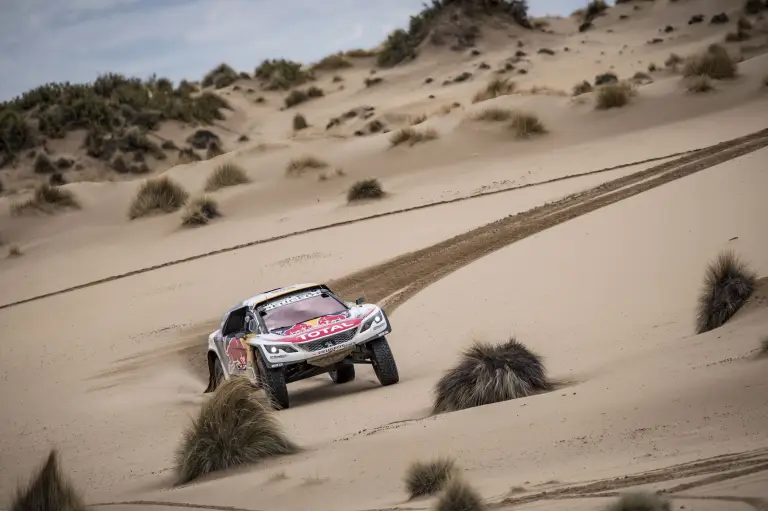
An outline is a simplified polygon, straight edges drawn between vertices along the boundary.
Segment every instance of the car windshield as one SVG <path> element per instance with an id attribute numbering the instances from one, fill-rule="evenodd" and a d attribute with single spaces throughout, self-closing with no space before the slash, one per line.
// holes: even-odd
<path id="1" fill-rule="evenodd" d="M 340 313 L 346 310 L 345 306 L 330 295 L 323 296 L 318 291 L 299 295 L 295 295 L 275 302 L 269 303 L 265 306 L 262 318 L 269 332 L 288 328 L 292 326 L 318 317 Z"/>

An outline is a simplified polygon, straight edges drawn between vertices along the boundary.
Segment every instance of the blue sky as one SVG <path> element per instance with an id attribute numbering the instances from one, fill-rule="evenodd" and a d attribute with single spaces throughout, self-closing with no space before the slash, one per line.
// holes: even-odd
<path id="1" fill-rule="evenodd" d="M 376 46 L 392 29 L 406 25 L 410 15 L 420 11 L 422 0 L 47 0 L 0 0 L 0 99 L 7 99 L 33 87 L 51 81 L 87 82 L 108 71 L 143 77 L 154 73 L 177 81 L 182 78 L 197 79 L 221 61 L 225 61 L 237 69 L 251 72 L 263 58 L 285 57 L 304 62 L 309 62 L 341 49 Z M 567 14 L 586 4 L 586 0 L 529 0 L 531 15 Z"/>

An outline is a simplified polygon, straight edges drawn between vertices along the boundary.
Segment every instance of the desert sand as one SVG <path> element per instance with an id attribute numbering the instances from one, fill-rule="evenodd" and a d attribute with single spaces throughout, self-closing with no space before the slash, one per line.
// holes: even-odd
<path id="1" fill-rule="evenodd" d="M 663 66 L 671 52 L 686 57 L 721 42 L 742 14 L 741 2 L 718 0 L 654 1 L 613 6 L 583 34 L 576 18 L 551 18 L 546 32 L 487 21 L 475 55 L 424 45 L 416 60 L 371 74 L 373 59 L 355 59 L 351 68 L 317 74 L 326 96 L 281 110 L 282 93 L 263 91 L 266 103 L 254 103 L 246 78 L 218 90 L 234 107 L 217 129 L 228 152 L 204 161 L 160 166 L 152 174 L 169 176 L 194 196 L 201 193 L 211 170 L 230 161 L 245 169 L 251 182 L 213 192 L 223 216 L 200 228 L 181 228 L 181 211 L 128 221 L 126 211 L 143 178 L 104 179 L 100 169 L 60 187 L 74 193 L 83 207 L 53 215 L 12 216 L 10 206 L 30 194 L 34 176 L 21 168 L 9 172 L 19 190 L 0 196 L 0 232 L 5 245 L 18 247 L 22 255 L 0 259 L 0 358 L 4 411 L 0 426 L 0 507 L 8 509 L 14 491 L 56 446 L 67 474 L 95 509 L 126 511 L 141 509 L 331 510 L 430 509 L 435 499 L 407 500 L 401 477 L 410 462 L 449 454 L 492 509 L 600 509 L 620 491 L 636 488 L 663 490 L 678 509 L 766 509 L 768 505 L 768 359 L 756 355 L 768 331 L 768 133 L 768 29 L 755 15 L 750 41 L 724 45 L 738 60 L 737 78 L 714 81 L 715 91 L 697 94 L 687 91 L 681 73 Z M 382 389 L 370 368 L 359 366 L 356 381 L 337 386 L 325 375 L 289 385 L 292 405 L 275 415 L 303 452 L 173 487 L 173 456 L 183 432 L 204 401 L 206 337 L 230 305 L 264 290 L 305 281 L 328 283 L 350 301 L 360 296 L 384 305 L 394 326 L 389 340 L 400 370 L 400 383 Z M 499 342 L 514 335 L 542 356 L 557 387 L 553 392 L 430 417 L 433 385 L 473 340 Z M 734 250 L 763 279 L 747 304 L 724 326 L 696 336 L 694 326 L 696 301 L 706 266 L 722 249 Z M 623 108 L 594 109 L 595 93 L 572 96 L 572 86 L 609 70 L 626 80 L 639 71 L 650 74 Z M 499 126 L 470 120 L 489 106 L 535 112 L 548 132 L 519 140 Z M 471 99 L 517 49 L 523 40 L 525 74 L 509 73 L 519 92 L 476 103 Z M 391 132 L 354 136 L 366 123 L 358 118 L 326 130 L 330 118 L 369 104 Z M 437 140 L 390 148 L 390 135 L 421 114 L 428 118 L 414 128 L 437 130 Z M 384 198 L 349 205 L 345 195 L 352 182 L 377 177 L 387 194 Z M 304 154 L 322 158 L 330 167 L 286 177 L 286 163 Z M 290 130 L 296 111 L 307 117 L 308 129 Z M 466 82 L 441 85 L 464 70 L 474 73 Z M 719 11 L 730 14 L 728 25 L 708 24 Z M 384 82 L 367 88 L 364 79 L 383 76 Z M 702 13 L 706 21 L 688 26 L 691 15 Z M 170 123 L 162 135 L 182 137 Z"/>

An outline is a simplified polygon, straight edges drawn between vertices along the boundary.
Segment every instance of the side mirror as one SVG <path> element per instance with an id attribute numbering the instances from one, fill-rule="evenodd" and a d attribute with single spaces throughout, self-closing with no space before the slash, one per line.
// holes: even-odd
<path id="1" fill-rule="evenodd" d="M 365 298 L 364 297 L 360 297 L 355 300 L 355 304 L 359 306 L 360 305 L 361 305 L 365 302 Z"/>
<path id="2" fill-rule="evenodd" d="M 248 329 L 249 333 L 258 333 L 258 324 L 256 320 L 257 319 L 252 318 L 248 323 Z"/>

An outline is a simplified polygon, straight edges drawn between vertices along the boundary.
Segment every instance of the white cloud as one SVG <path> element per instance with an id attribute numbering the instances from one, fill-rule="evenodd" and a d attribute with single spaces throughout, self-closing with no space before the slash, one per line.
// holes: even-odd
<path id="1" fill-rule="evenodd" d="M 328 2 L 308 0 L 0 0 L 0 77 L 0 99 L 5 99 L 40 84 L 52 81 L 90 82 L 99 73 L 110 71 L 146 77 L 153 73 L 175 79 L 199 77 L 222 60 L 239 69 L 251 71 L 263 58 L 284 57 L 307 62 L 348 47 L 371 47 L 377 45 L 389 30 L 407 24 L 409 15 L 419 11 L 423 0 L 335 0 Z M 554 12 L 567 13 L 587 0 L 534 0 L 530 2 L 532 15 Z"/>

